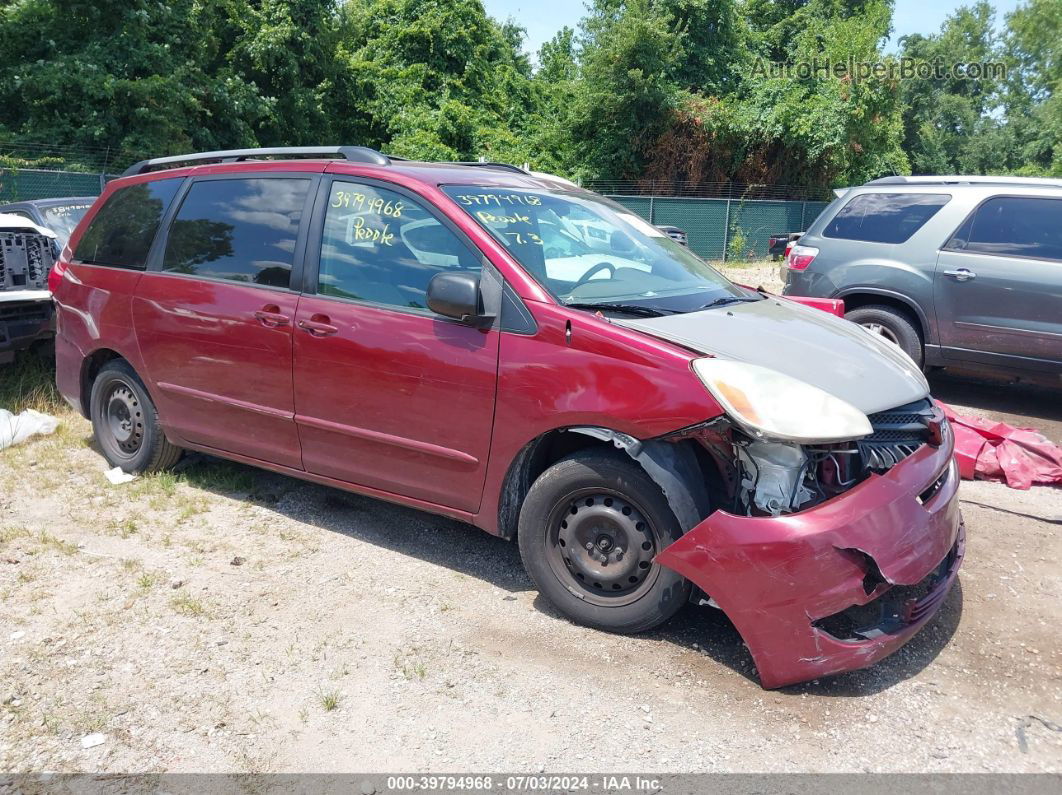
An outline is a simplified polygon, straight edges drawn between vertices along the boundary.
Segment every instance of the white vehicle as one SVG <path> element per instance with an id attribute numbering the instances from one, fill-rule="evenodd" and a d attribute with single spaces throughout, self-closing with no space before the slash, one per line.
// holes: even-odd
<path id="1" fill-rule="evenodd" d="M 13 360 L 15 352 L 29 347 L 36 342 L 48 339 L 53 335 L 53 322 L 52 299 L 46 282 L 53 263 L 52 240 L 57 236 L 52 232 L 19 215 L 0 213 L 0 365 Z"/>

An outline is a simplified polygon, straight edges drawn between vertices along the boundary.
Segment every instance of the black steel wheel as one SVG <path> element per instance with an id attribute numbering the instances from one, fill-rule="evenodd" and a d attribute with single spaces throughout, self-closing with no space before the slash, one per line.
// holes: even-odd
<path id="1" fill-rule="evenodd" d="M 116 359 L 104 365 L 93 382 L 90 398 L 90 414 L 97 443 L 110 464 L 136 474 L 166 469 L 174 465 L 181 455 L 181 449 L 168 441 L 159 423 L 156 409 L 144 385 L 131 366 L 123 360 Z"/>
<path id="2" fill-rule="evenodd" d="M 611 631 L 629 633 L 643 631 L 666 621 L 689 599 L 690 585 L 684 578 L 654 562 L 657 554 L 681 536 L 681 530 L 661 491 L 640 466 L 622 452 L 596 451 L 574 454 L 551 467 L 535 481 L 522 507 L 519 528 L 520 550 L 525 567 L 543 595 L 573 621 Z"/>
<path id="3" fill-rule="evenodd" d="M 548 521 L 550 532 L 546 541 L 548 560 L 559 580 L 567 579 L 585 591 L 584 599 L 601 606 L 617 606 L 634 602 L 652 587 L 659 569 L 653 567 L 652 562 L 661 545 L 651 524 L 634 504 L 614 491 L 590 488 L 575 493 L 568 504 L 558 503 Z"/>

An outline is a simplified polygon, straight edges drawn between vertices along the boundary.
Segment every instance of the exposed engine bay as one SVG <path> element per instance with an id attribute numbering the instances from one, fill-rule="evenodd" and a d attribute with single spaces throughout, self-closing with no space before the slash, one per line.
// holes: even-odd
<path id="1" fill-rule="evenodd" d="M 745 515 L 766 515 L 776 516 L 814 506 L 846 491 L 873 473 L 884 473 L 927 443 L 940 444 L 948 422 L 928 398 L 868 416 L 874 432 L 869 436 L 851 442 L 814 446 L 751 439 L 738 431 L 734 432 L 733 444 L 739 469 L 737 495 Z"/>

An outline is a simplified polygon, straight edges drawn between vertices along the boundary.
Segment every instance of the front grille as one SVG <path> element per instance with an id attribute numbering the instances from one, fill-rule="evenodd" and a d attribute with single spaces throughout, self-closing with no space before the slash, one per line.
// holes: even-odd
<path id="1" fill-rule="evenodd" d="M 0 289 L 42 289 L 46 286 L 48 273 L 52 265 L 52 254 L 49 240 L 40 234 L 24 232 L 1 232 L 0 237 Z"/>
<path id="2" fill-rule="evenodd" d="M 936 412 L 929 398 L 889 410 L 867 415 L 874 433 L 856 443 L 866 469 L 877 472 L 886 471 L 912 454 L 930 439 L 930 422 Z"/>

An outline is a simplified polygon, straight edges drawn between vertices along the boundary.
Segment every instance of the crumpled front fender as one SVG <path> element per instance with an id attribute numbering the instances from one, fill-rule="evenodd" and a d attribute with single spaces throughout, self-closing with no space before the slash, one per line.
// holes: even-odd
<path id="1" fill-rule="evenodd" d="M 940 448 L 926 445 L 883 475 L 873 475 L 849 491 L 807 511 L 776 517 L 748 517 L 717 511 L 659 554 L 656 561 L 688 578 L 714 600 L 735 625 L 752 654 L 763 687 L 771 688 L 870 665 L 906 643 L 936 611 L 955 577 L 962 554 L 961 523 L 957 495 L 959 478 L 950 440 Z M 958 553 L 945 581 L 935 589 L 932 602 L 917 609 L 917 617 L 899 630 L 868 640 L 841 640 L 814 626 L 812 622 L 880 597 L 892 585 L 917 585 L 933 572 L 954 548 Z M 870 594 L 864 588 L 868 572 L 865 555 L 872 559 L 885 582 L 871 580 Z"/>

